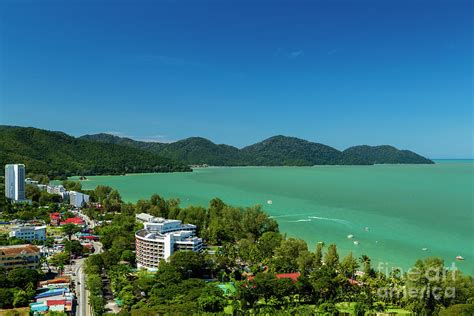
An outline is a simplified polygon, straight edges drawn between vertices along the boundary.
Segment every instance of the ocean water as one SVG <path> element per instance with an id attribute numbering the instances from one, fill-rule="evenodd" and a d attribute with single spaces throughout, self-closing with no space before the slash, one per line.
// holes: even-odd
<path id="1" fill-rule="evenodd" d="M 311 250 L 315 250 L 317 242 L 336 243 L 341 257 L 351 251 L 358 256 L 365 254 L 371 257 L 374 267 L 384 269 L 398 267 L 406 271 L 417 259 L 432 256 L 442 257 L 448 266 L 453 262 L 463 271 L 474 275 L 474 162 L 469 160 L 445 160 L 433 165 L 326 166 L 306 167 L 247 167 L 198 169 L 191 173 L 157 174 L 137 174 L 122 176 L 93 176 L 83 183 L 83 188 L 92 189 L 99 185 L 108 185 L 118 189 L 125 201 L 136 201 L 156 193 L 166 198 L 179 198 L 182 205 L 206 205 L 214 197 L 219 197 L 229 204 L 239 206 L 262 205 L 265 211 L 278 221 L 281 231 L 290 236 L 306 240 Z M 454 261 L 457 255 L 463 256 L 465 261 Z M 349 240 L 348 235 L 355 236 Z"/>

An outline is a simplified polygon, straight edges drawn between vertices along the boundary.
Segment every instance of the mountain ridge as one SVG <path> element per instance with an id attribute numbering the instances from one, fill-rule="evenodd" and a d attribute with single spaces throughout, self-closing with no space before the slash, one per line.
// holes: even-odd
<path id="1" fill-rule="evenodd" d="M 353 146 L 341 151 L 330 146 L 298 138 L 281 135 L 273 136 L 254 144 L 239 148 L 224 144 L 217 144 L 208 139 L 201 137 L 191 137 L 171 143 L 144 142 L 112 135 L 101 133 L 100 134 L 84 135 L 78 138 L 98 142 L 111 142 L 152 152 L 168 158 L 192 165 L 199 165 L 204 164 L 218 166 L 301 166 L 324 165 L 362 165 L 385 164 L 433 164 L 433 161 L 409 150 L 401 150 L 389 145 L 370 146 L 366 145 Z"/>
<path id="2" fill-rule="evenodd" d="M 0 163 L 4 165 L 10 163 L 24 163 L 28 173 L 42 174 L 56 178 L 63 178 L 73 175 L 93 175 L 156 172 L 191 171 L 187 165 L 183 164 L 147 151 L 110 143 L 100 143 L 73 137 L 62 132 L 44 130 L 31 127 L 10 126 L 0 125 Z"/>

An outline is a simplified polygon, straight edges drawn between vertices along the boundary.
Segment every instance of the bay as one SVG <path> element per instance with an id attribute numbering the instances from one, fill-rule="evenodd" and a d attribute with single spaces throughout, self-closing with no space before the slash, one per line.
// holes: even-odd
<path id="1" fill-rule="evenodd" d="M 125 201 L 135 202 L 140 199 L 148 199 L 154 192 L 166 198 L 179 198 L 182 206 L 193 205 L 207 205 L 210 199 L 217 197 L 232 205 L 241 206 L 262 205 L 265 211 L 278 221 L 281 231 L 291 237 L 304 239 L 313 251 L 317 242 L 324 241 L 326 245 L 336 243 L 341 256 L 351 251 L 358 256 L 365 254 L 371 257 L 375 269 L 388 270 L 398 267 L 406 271 L 417 259 L 432 256 L 442 257 L 448 266 L 453 262 L 464 272 L 474 274 L 474 162 L 470 160 L 440 160 L 434 165 L 323 166 L 307 167 L 216 167 L 196 169 L 191 173 L 149 174 L 134 174 L 123 176 L 92 176 L 82 183 L 84 189 L 92 189 L 99 185 L 108 185 L 118 190 Z M 454 261 L 457 255 L 464 256 L 464 261 Z"/>

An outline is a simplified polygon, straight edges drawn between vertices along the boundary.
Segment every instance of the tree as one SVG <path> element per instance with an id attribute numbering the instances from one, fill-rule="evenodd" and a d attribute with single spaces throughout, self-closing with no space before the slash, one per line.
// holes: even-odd
<path id="1" fill-rule="evenodd" d="M 62 185 L 64 186 L 66 190 L 71 191 L 81 191 L 82 187 L 81 182 L 79 181 L 64 180 L 63 182 L 62 180 Z"/>
<path id="2" fill-rule="evenodd" d="M 70 255 L 78 256 L 82 256 L 84 252 L 84 246 L 77 240 L 69 240 L 64 243 L 64 251 Z"/>
<path id="3" fill-rule="evenodd" d="M 329 244 L 328 250 L 324 258 L 324 262 L 327 268 L 328 267 L 329 267 L 333 269 L 337 269 L 339 265 L 339 256 L 337 252 L 337 248 L 335 244 L 331 244 L 330 246 Z"/>
<path id="4" fill-rule="evenodd" d="M 170 265 L 174 267 L 177 271 L 181 273 L 183 279 L 187 278 L 196 277 L 198 278 L 202 276 L 205 266 L 205 262 L 204 257 L 201 253 L 197 253 L 192 251 L 176 251 L 170 258 Z"/>
<path id="5" fill-rule="evenodd" d="M 364 273 L 366 276 L 370 276 L 371 272 L 371 259 L 366 255 L 362 255 L 360 259 L 359 259 L 362 264 L 363 264 L 364 268 Z"/>
<path id="6" fill-rule="evenodd" d="M 276 272 L 294 272 L 298 270 L 298 262 L 297 260 L 300 255 L 300 253 L 308 250 L 307 245 L 305 241 L 298 239 L 291 238 L 282 241 L 281 245 L 274 250 L 275 254 L 272 261 L 273 267 Z"/>
<path id="7" fill-rule="evenodd" d="M 29 297 L 25 290 L 20 289 L 16 291 L 15 290 L 13 297 L 13 306 L 16 307 L 20 307 L 27 306 L 29 301 Z"/>
<path id="8" fill-rule="evenodd" d="M 298 269 L 301 273 L 301 274 L 306 275 L 310 273 L 314 268 L 315 259 L 315 255 L 312 253 L 308 251 L 301 251 L 297 259 Z"/>
<path id="9" fill-rule="evenodd" d="M 334 303 L 333 303 L 328 302 L 324 303 L 319 306 L 319 310 L 320 312 L 325 314 L 326 315 L 337 315 L 339 311 Z"/>
<path id="10" fill-rule="evenodd" d="M 130 263 L 133 264 L 135 263 L 135 255 L 133 251 L 131 250 L 126 250 L 122 252 L 121 259 L 122 260 Z"/>
<path id="11" fill-rule="evenodd" d="M 322 251 L 324 247 L 324 242 L 319 242 L 316 247 L 315 260 L 314 267 L 316 268 L 320 268 L 322 264 L 323 260 L 323 253 Z"/>
<path id="12" fill-rule="evenodd" d="M 62 230 L 65 235 L 67 235 L 69 240 L 71 240 L 72 235 L 73 235 L 81 231 L 81 227 L 78 226 L 74 224 L 66 224 L 62 226 Z"/>
<path id="13" fill-rule="evenodd" d="M 274 251 L 281 243 L 283 239 L 283 237 L 280 233 L 276 232 L 266 232 L 262 234 L 262 236 L 258 239 L 257 244 L 257 248 L 259 252 L 259 259 L 262 261 L 266 261 L 273 256 L 274 252 Z"/>
<path id="14" fill-rule="evenodd" d="M 0 288 L 0 308 L 9 308 L 13 307 L 13 294 L 10 288 Z"/>
<path id="15" fill-rule="evenodd" d="M 9 283 L 13 285 L 22 289 L 26 289 L 27 285 L 30 283 L 36 284 L 39 280 L 40 279 L 40 275 L 38 271 L 25 268 L 18 268 L 11 270 L 8 272 L 7 279 Z"/>
<path id="16" fill-rule="evenodd" d="M 357 262 L 356 258 L 354 258 L 352 252 L 351 252 L 345 257 L 344 257 L 341 263 L 341 269 L 343 274 L 347 277 L 348 277 L 352 278 L 354 275 L 356 271 L 359 266 Z"/>
<path id="17" fill-rule="evenodd" d="M 223 311 L 224 307 L 226 304 L 226 300 L 224 299 L 222 291 L 214 286 L 206 286 L 203 290 L 201 294 L 198 299 L 198 305 L 200 310 L 204 312 L 214 313 L 218 313 Z"/>
<path id="18" fill-rule="evenodd" d="M 69 259 L 70 257 L 68 253 L 64 252 L 60 252 L 53 255 L 48 259 L 49 264 L 55 267 L 60 271 L 62 271 L 63 270 L 65 265 L 69 263 Z"/>

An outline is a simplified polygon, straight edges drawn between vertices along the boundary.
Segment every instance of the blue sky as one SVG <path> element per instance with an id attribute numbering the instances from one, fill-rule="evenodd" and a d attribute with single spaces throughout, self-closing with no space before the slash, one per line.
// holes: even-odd
<path id="1" fill-rule="evenodd" d="M 171 1 L 45 1 L 41 2 L 5 0 L 0 5 L 0 123 L 58 130 L 77 136 L 88 133 L 109 132 L 138 139 L 172 141 L 191 136 L 204 136 L 214 141 L 242 147 L 276 134 L 290 135 L 328 144 L 340 149 L 359 144 L 390 144 L 415 151 L 433 158 L 473 158 L 473 120 L 472 103 L 473 9 L 471 1 Z"/>

